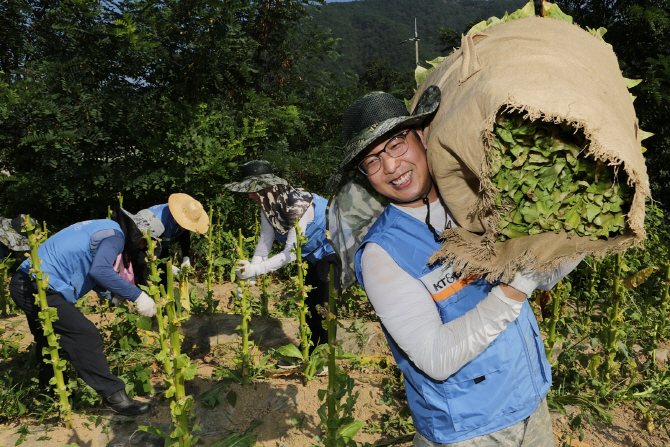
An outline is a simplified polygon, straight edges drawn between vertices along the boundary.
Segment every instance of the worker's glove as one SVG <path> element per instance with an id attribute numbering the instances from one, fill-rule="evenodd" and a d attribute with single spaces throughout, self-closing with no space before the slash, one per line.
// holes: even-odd
<path id="1" fill-rule="evenodd" d="M 254 265 L 252 265 L 249 261 L 245 260 L 237 260 L 237 266 L 235 272 L 236 278 L 243 280 L 251 279 L 255 279 L 256 274 L 256 270 Z"/>
<path id="2" fill-rule="evenodd" d="M 156 314 L 155 303 L 149 295 L 144 292 L 142 292 L 135 302 L 136 307 L 139 315 L 143 317 L 152 317 Z"/>
<path id="3" fill-rule="evenodd" d="M 551 277 L 553 272 L 551 271 L 544 273 L 542 273 L 530 270 L 518 270 L 515 274 L 512 280 L 508 285 L 523 293 L 527 296 L 531 295 L 538 285 L 546 283 Z"/>
<path id="4" fill-rule="evenodd" d="M 237 287 L 236 295 L 238 299 L 242 299 L 243 297 L 243 292 L 241 288 L 242 287 Z"/>
<path id="5" fill-rule="evenodd" d="M 186 266 L 187 267 L 191 267 L 190 259 L 188 256 L 184 256 L 182 261 L 181 266 L 182 268 Z"/>
<path id="6" fill-rule="evenodd" d="M 105 299 L 109 301 L 112 301 L 112 292 L 108 290 L 104 290 L 106 291 L 96 291 L 97 296 L 101 299 Z"/>
<path id="7" fill-rule="evenodd" d="M 562 279 L 574 270 L 580 262 L 584 259 L 585 255 L 583 255 L 576 259 L 562 264 L 556 269 L 552 273 L 551 277 L 545 282 L 539 285 L 536 289 L 549 291 Z"/>
<path id="8" fill-rule="evenodd" d="M 118 295 L 114 295 L 114 296 L 111 301 L 114 306 L 117 307 L 118 307 L 124 304 L 125 298 L 122 297 Z"/>
<path id="9" fill-rule="evenodd" d="M 172 272 L 174 276 L 178 275 L 179 274 L 181 270 L 177 266 L 173 265 L 172 266 Z"/>

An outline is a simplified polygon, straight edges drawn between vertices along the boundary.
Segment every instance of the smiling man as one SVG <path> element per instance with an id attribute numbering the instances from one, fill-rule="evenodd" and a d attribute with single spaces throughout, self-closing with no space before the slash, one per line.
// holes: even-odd
<path id="1" fill-rule="evenodd" d="M 428 264 L 428 258 L 440 247 L 439 232 L 458 225 L 441 200 L 428 168 L 423 127 L 440 105 L 440 90 L 433 85 L 425 91 L 411 116 L 401 101 L 384 92 L 369 93 L 350 105 L 343 117 L 345 158 L 329 185 L 339 182 L 349 172 L 356 171 L 367 180 L 374 190 L 388 199 L 388 203 L 362 240 L 355 253 L 355 272 L 379 318 L 398 366 L 403 371 L 408 402 L 417 431 L 414 442 L 418 446 L 553 446 L 551 423 L 545 399 L 551 383 L 551 374 L 535 317 L 526 299 L 539 284 L 548 289 L 575 266 L 571 264 L 552 273 L 518 272 L 508 285 L 476 277 L 459 277 L 450 265 Z M 347 200 L 347 212 L 356 216 L 370 215 L 370 202 L 363 193 L 357 192 L 358 199 Z M 348 234 L 357 234 L 352 224 Z"/>

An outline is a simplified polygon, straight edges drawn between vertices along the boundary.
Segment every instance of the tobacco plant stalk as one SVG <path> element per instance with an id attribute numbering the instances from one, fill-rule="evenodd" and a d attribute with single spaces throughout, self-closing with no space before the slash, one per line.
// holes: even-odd
<path id="1" fill-rule="evenodd" d="M 193 404 L 192 396 L 187 396 L 185 390 L 185 373 L 191 366 L 190 358 L 180 352 L 180 338 L 179 329 L 182 319 L 187 319 L 189 315 L 182 317 L 177 314 L 176 303 L 174 296 L 172 262 L 168 261 L 166 268 L 167 272 L 167 293 L 162 293 L 165 297 L 165 309 L 167 313 L 167 325 L 170 343 L 169 348 L 169 356 L 165 361 L 172 364 L 173 375 L 168 379 L 172 387 L 169 392 L 173 398 L 173 405 L 171 405 L 173 424 L 180 429 L 173 431 L 173 435 L 179 440 L 180 447 L 190 447 L 192 443 L 192 436 L 189 429 L 189 420 L 190 410 Z"/>
<path id="2" fill-rule="evenodd" d="M 260 276 L 260 284 L 261 292 L 260 296 L 261 302 L 261 317 L 266 318 L 269 316 L 269 286 L 272 282 L 272 278 L 268 274 Z"/>
<path id="3" fill-rule="evenodd" d="M 545 349 L 545 353 L 548 361 L 551 363 L 551 357 L 553 352 L 553 348 L 557 340 L 556 329 L 557 323 L 560 318 L 560 314 L 562 307 L 561 305 L 565 297 L 564 298 L 566 288 L 563 280 L 561 280 L 553 293 L 551 293 L 552 297 L 551 304 L 551 315 L 548 320 L 547 325 L 547 336 L 544 341 Z"/>
<path id="4" fill-rule="evenodd" d="M 207 310 L 206 310 L 208 314 L 213 314 L 215 311 L 213 299 L 213 288 L 212 286 L 214 274 L 213 271 L 213 264 L 214 260 L 212 255 L 213 241 L 213 227 L 212 223 L 213 215 L 213 209 L 210 205 L 209 217 L 208 244 L 208 255 L 207 257 L 208 267 L 206 279 L 207 285 L 207 296 L 206 300 Z"/>
<path id="5" fill-rule="evenodd" d="M 619 322 L 619 308 L 622 297 L 621 288 L 621 277 L 622 263 L 621 254 L 615 254 L 615 271 L 613 277 L 612 296 L 613 302 L 608 312 L 609 327 L 607 329 L 607 342 L 606 351 L 608 355 L 606 361 L 605 379 L 604 382 L 609 386 L 617 369 L 617 365 L 614 359 L 617 351 L 617 337 Z"/>
<path id="6" fill-rule="evenodd" d="M 217 244 L 217 257 L 222 257 L 221 245 L 222 241 L 221 226 L 221 215 L 220 210 L 217 210 L 216 238 Z M 217 265 L 217 283 L 223 283 L 223 265 Z"/>
<path id="7" fill-rule="evenodd" d="M 167 356 L 169 352 L 167 332 L 163 314 L 164 308 L 164 300 L 161 296 L 160 290 L 157 284 L 160 282 L 160 278 L 157 266 L 157 259 L 154 253 L 155 249 L 155 243 L 151 237 L 150 230 L 147 230 L 144 236 L 147 243 L 147 247 L 146 256 L 150 274 L 148 279 L 149 289 L 149 293 L 156 305 L 156 316 L 159 329 L 159 338 L 161 349 L 161 356 Z M 172 374 L 172 363 L 168 361 L 163 361 L 165 375 L 169 378 Z"/>
<path id="8" fill-rule="evenodd" d="M 307 368 L 309 356 L 310 330 L 306 322 L 306 313 L 307 311 L 305 301 L 306 293 L 305 291 L 304 278 L 306 274 L 307 264 L 302 257 L 302 244 L 307 242 L 307 238 L 301 233 L 301 229 L 298 224 L 298 218 L 296 218 L 295 230 L 296 232 L 296 243 L 295 250 L 297 267 L 297 307 L 299 311 L 299 321 L 300 347 L 303 360 L 303 364 Z"/>
<path id="9" fill-rule="evenodd" d="M 250 368 L 249 347 L 249 337 L 250 333 L 248 327 L 248 323 L 251 318 L 251 312 L 248 305 L 249 292 L 247 280 L 237 279 L 237 286 L 242 290 L 242 295 L 239 299 L 239 304 L 241 319 L 240 329 L 242 340 L 242 346 L 239 354 L 242 371 L 242 385 L 246 388 L 249 384 L 249 372 Z M 244 238 L 240 229 L 238 229 L 238 245 L 237 249 L 239 259 L 245 259 L 243 248 Z"/>
<path id="10" fill-rule="evenodd" d="M 36 302 L 40 307 L 39 318 L 42 323 L 44 334 L 48 342 L 48 346 L 43 349 L 44 362 L 52 364 L 56 383 L 56 390 L 59 401 L 58 405 L 66 428 L 71 429 L 73 426 L 70 404 L 68 398 L 68 392 L 64 382 L 63 371 L 67 362 L 59 357 L 59 351 L 58 336 L 53 329 L 53 322 L 58 319 L 56 308 L 49 308 L 45 293 L 48 288 L 48 275 L 45 275 L 40 269 L 41 262 L 38 256 L 37 248 L 45 238 L 45 233 L 35 233 L 35 226 L 30 220 L 30 216 L 25 216 L 23 225 L 25 226 L 30 248 L 31 269 L 30 272 L 36 279 L 38 293 L 36 295 Z M 48 353 L 50 360 L 45 359 Z"/>
<path id="11" fill-rule="evenodd" d="M 670 262 L 665 267 L 664 287 L 663 294 L 661 302 L 661 318 L 659 331 L 657 333 L 657 340 L 659 340 L 666 337 L 667 323 L 667 316 L 669 303 L 670 287 Z"/>
<path id="12" fill-rule="evenodd" d="M 339 301 L 341 292 L 341 288 L 336 288 L 335 266 L 331 263 L 329 277 L 329 306 L 327 316 L 328 344 L 328 385 L 327 394 L 328 426 L 327 438 L 330 442 L 330 445 L 335 445 L 337 434 L 337 421 L 339 417 L 337 410 L 337 402 L 335 394 L 336 378 L 336 367 L 335 360 L 336 348 L 335 344 L 336 318 L 336 300 Z"/>
<path id="13" fill-rule="evenodd" d="M 179 276 L 179 293 L 180 299 L 178 303 L 179 308 L 184 310 L 190 314 L 191 308 L 190 298 L 189 291 L 189 278 L 190 268 L 185 266 L 181 270 Z"/>
<path id="14" fill-rule="evenodd" d="M 7 285 L 8 281 L 8 271 L 11 266 L 15 263 L 15 259 L 8 255 L 4 259 L 0 260 L 0 316 L 7 316 L 11 312 L 13 307 L 12 300 L 8 299 Z"/>

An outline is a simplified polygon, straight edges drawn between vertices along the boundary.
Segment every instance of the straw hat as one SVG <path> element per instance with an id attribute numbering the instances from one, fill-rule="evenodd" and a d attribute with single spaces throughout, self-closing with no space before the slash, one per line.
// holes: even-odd
<path id="1" fill-rule="evenodd" d="M 182 193 L 171 194 L 168 200 L 169 210 L 178 225 L 187 230 L 203 234 L 207 232 L 209 227 L 209 218 L 201 203 L 190 196 Z"/>

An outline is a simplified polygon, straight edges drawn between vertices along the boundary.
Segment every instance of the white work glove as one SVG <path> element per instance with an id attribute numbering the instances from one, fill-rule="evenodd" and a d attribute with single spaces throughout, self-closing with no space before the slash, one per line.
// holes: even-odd
<path id="1" fill-rule="evenodd" d="M 584 259 L 585 255 L 582 256 L 572 261 L 561 264 L 558 268 L 553 271 L 551 276 L 547 282 L 538 285 L 537 289 L 546 291 L 550 290 L 562 279 L 574 270 L 583 259 Z"/>
<path id="2" fill-rule="evenodd" d="M 243 297 L 243 292 L 241 288 L 239 287 L 237 287 L 237 289 L 236 294 L 238 299 L 242 299 Z"/>
<path id="3" fill-rule="evenodd" d="M 111 301 L 114 306 L 117 307 L 122 306 L 125 300 L 125 299 L 118 295 L 115 295 L 112 299 Z"/>
<path id="4" fill-rule="evenodd" d="M 237 278 L 242 280 L 253 279 L 255 280 L 256 272 L 255 266 L 250 263 L 249 261 L 245 260 L 237 260 L 237 266 L 235 270 L 235 274 Z"/>
<path id="5" fill-rule="evenodd" d="M 155 303 L 153 299 L 149 295 L 144 292 L 142 292 L 135 302 L 136 307 L 139 315 L 143 317 L 152 317 L 156 315 Z"/>
<path id="6" fill-rule="evenodd" d="M 523 293 L 527 296 L 531 295 L 538 285 L 546 283 L 551 277 L 553 273 L 552 271 L 541 273 L 530 270 L 518 270 L 515 274 L 512 280 L 508 285 Z"/>
<path id="7" fill-rule="evenodd" d="M 174 276 L 178 275 L 180 272 L 181 271 L 180 268 L 179 268 L 174 265 L 172 265 L 172 272 Z"/>
<path id="8" fill-rule="evenodd" d="M 184 266 L 191 267 L 190 259 L 188 256 L 184 256 L 181 264 L 182 269 Z"/>

